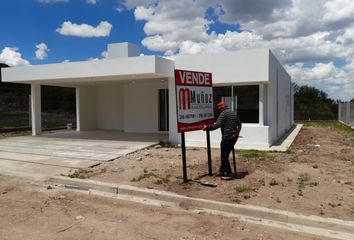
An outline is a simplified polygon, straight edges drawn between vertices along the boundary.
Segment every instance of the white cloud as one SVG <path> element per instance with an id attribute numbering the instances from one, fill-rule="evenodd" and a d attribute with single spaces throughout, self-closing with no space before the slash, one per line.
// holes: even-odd
<path id="1" fill-rule="evenodd" d="M 239 0 L 206 0 L 202 1 L 188 0 L 171 1 L 165 0 L 124 0 L 123 5 L 128 9 L 133 9 L 136 20 L 145 21 L 144 29 L 146 36 L 141 43 L 150 50 L 161 51 L 167 56 L 172 57 L 177 54 L 194 54 L 210 52 L 221 52 L 265 47 L 270 48 L 283 63 L 288 65 L 288 69 L 294 76 L 295 81 L 305 84 L 315 83 L 324 90 L 328 90 L 330 97 L 353 98 L 354 87 L 353 83 L 354 75 L 354 0 L 274 0 L 270 1 L 260 0 L 251 0 L 247 1 Z M 239 26 L 239 31 L 226 30 L 226 31 L 213 32 L 214 23 Z M 337 67 L 335 63 L 338 60 L 348 63 L 342 67 Z M 313 66 L 312 68 L 303 66 Z M 216 26 L 215 31 L 219 30 Z"/>
<path id="2" fill-rule="evenodd" d="M 23 66 L 30 65 L 29 61 L 23 59 L 21 53 L 20 53 L 18 48 L 14 47 L 13 48 L 7 47 L 5 47 L 2 51 L 0 55 L 0 62 L 4 63 L 10 66 Z"/>
<path id="3" fill-rule="evenodd" d="M 354 64 L 349 63 L 342 68 L 336 67 L 332 61 L 328 63 L 317 63 L 312 67 L 306 67 L 303 63 L 299 63 L 285 66 L 287 70 L 292 77 L 292 81 L 300 85 L 307 85 L 314 86 L 320 89 L 325 91 L 331 98 L 336 99 L 349 100 L 353 98 L 354 94 L 354 74 Z"/>
<path id="4" fill-rule="evenodd" d="M 70 1 L 68 0 L 38 0 L 38 2 L 43 3 L 66 3 Z"/>
<path id="5" fill-rule="evenodd" d="M 103 51 L 101 54 L 102 59 L 107 59 L 108 55 L 108 52 L 107 51 Z"/>
<path id="6" fill-rule="evenodd" d="M 87 5 L 88 4 L 92 4 L 93 5 L 97 3 L 97 0 L 86 0 Z"/>
<path id="7" fill-rule="evenodd" d="M 94 27 L 90 25 L 86 24 L 76 24 L 69 21 L 65 21 L 61 26 L 60 28 L 56 29 L 57 32 L 61 34 L 66 36 L 87 37 L 106 37 L 110 35 L 110 32 L 112 28 L 112 24 L 106 21 L 101 21 L 97 27 Z"/>
<path id="8" fill-rule="evenodd" d="M 35 52 L 36 57 L 35 58 L 39 60 L 41 60 L 45 59 L 48 55 L 48 53 L 47 53 L 49 50 L 46 44 L 45 43 L 41 43 L 36 45 L 37 50 Z"/>

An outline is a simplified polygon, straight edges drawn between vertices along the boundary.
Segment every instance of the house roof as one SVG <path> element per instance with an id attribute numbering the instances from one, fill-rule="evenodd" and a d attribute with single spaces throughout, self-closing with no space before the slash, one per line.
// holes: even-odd
<path id="1" fill-rule="evenodd" d="M 39 65 L 35 65 L 2 69 L 3 82 L 26 83 L 30 84 L 35 83 L 48 85 L 67 86 L 73 86 L 93 83 L 98 84 L 106 82 L 117 81 L 142 80 L 147 79 L 158 79 L 162 78 L 173 77 L 174 69 L 174 62 L 164 58 L 156 56 L 140 56 L 138 57 L 133 57 L 109 59 L 94 61 L 73 62 L 65 63 Z"/>

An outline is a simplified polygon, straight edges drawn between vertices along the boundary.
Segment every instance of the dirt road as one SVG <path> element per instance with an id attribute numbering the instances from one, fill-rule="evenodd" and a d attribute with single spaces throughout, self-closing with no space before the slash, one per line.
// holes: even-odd
<path id="1" fill-rule="evenodd" d="M 298 239 L 309 240 L 324 239 L 315 237 L 307 236 L 272 228 L 249 224 L 234 219 L 204 214 L 196 214 L 165 208 L 160 208 L 133 203 L 120 200 L 70 192 L 45 185 L 35 185 L 23 182 L 17 179 L 0 176 L 0 240 L 44 240 L 55 239 L 66 240 L 73 239 L 77 240 L 120 239 L 125 240 L 134 239 L 184 239 L 238 239 L 242 240 L 251 239 L 293 240 Z"/>

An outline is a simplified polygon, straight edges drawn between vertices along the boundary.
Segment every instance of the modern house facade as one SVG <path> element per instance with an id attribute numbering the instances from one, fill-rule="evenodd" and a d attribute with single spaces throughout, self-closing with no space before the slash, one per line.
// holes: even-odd
<path id="1" fill-rule="evenodd" d="M 140 56 L 139 47 L 129 43 L 108 44 L 108 58 L 97 61 L 87 61 L 5 68 L 1 70 L 3 82 L 24 83 L 31 85 L 32 136 L 41 135 L 41 85 L 45 85 L 76 88 L 76 98 L 77 131 L 104 130 L 121 131 L 127 133 L 162 133 L 167 135 L 170 143 L 180 143 L 180 135 L 177 130 L 176 104 L 174 70 L 179 69 L 204 72 L 209 72 L 213 74 L 213 86 L 214 104 L 221 100 L 226 101 L 230 107 L 237 112 L 243 124 L 242 135 L 236 146 L 241 148 L 264 149 L 268 148 L 284 135 L 293 125 L 293 96 L 290 76 L 269 49 L 261 49 L 213 54 L 178 56 L 173 60 L 157 56 Z M 186 146 L 206 146 L 205 134 L 203 131 L 186 132 Z M 211 145 L 218 148 L 221 136 L 220 131 L 212 131 L 211 136 Z"/>

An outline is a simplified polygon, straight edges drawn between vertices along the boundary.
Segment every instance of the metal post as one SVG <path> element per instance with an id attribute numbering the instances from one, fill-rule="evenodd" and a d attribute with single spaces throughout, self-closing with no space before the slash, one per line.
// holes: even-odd
<path id="1" fill-rule="evenodd" d="M 210 131 L 208 130 L 206 130 L 207 143 L 207 147 L 208 163 L 208 171 L 209 176 L 212 176 L 213 175 L 212 170 L 212 164 L 211 153 L 210 138 Z"/>
<path id="2" fill-rule="evenodd" d="M 185 138 L 185 134 L 183 131 L 181 134 L 182 151 L 182 157 L 183 173 L 183 182 L 186 183 L 188 182 L 187 175 L 186 157 Z"/>

